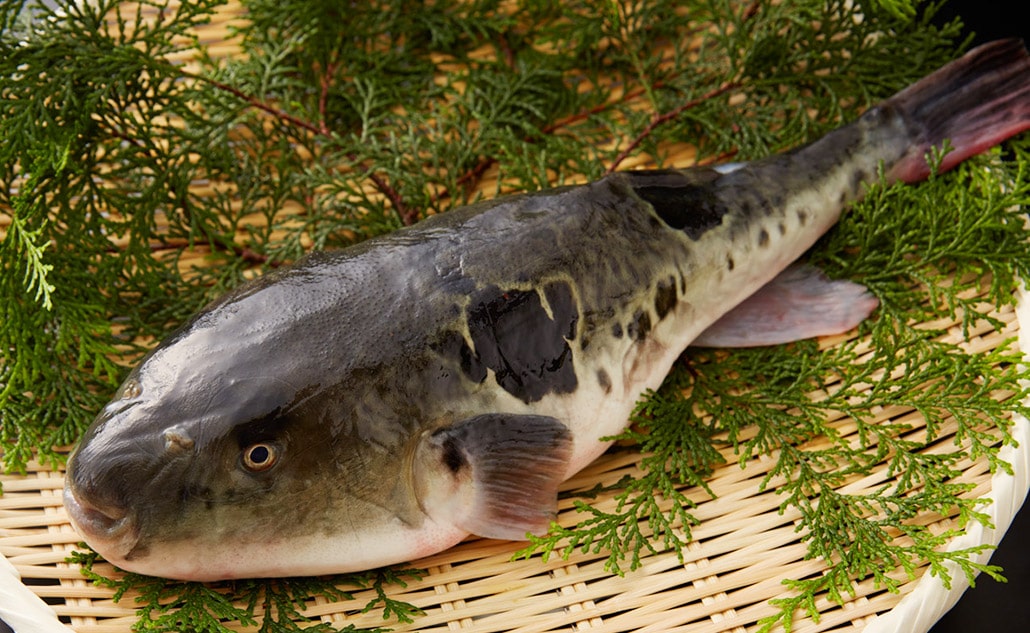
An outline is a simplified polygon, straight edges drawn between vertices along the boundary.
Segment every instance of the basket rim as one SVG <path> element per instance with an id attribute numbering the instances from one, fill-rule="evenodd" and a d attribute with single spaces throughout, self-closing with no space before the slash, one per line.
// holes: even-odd
<path id="1" fill-rule="evenodd" d="M 1011 432 L 1018 445 L 1005 445 L 999 449 L 999 457 L 1012 466 L 1013 474 L 998 470 L 991 478 L 990 503 L 981 510 L 989 516 L 994 528 L 989 528 L 978 522 L 971 522 L 962 534 L 948 542 L 947 551 L 955 551 L 986 544 L 997 546 L 1002 540 L 1030 492 L 1030 420 L 1014 412 Z M 951 579 L 951 588 L 946 588 L 940 578 L 926 574 L 916 582 L 911 592 L 889 611 L 879 614 L 863 628 L 863 633 L 899 633 L 913 631 L 927 631 L 956 604 L 971 584 L 955 563 L 948 560 L 945 564 Z M 1025 326 L 1030 323 L 1030 292 L 1022 280 L 1017 288 L 1016 319 L 1019 325 L 1018 344 L 1025 358 L 1030 362 L 1030 332 Z M 972 558 L 979 563 L 988 563 L 993 552 L 988 550 Z M 1030 405 L 1030 385 L 1028 385 L 1022 403 Z"/>

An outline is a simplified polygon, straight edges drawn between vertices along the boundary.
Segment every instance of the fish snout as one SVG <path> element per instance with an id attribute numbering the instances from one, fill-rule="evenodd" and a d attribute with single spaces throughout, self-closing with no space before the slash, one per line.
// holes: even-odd
<path id="1" fill-rule="evenodd" d="M 69 459 L 65 481 L 64 504 L 73 525 L 91 547 L 110 561 L 124 560 L 136 547 L 155 500 L 150 498 L 156 485 L 186 468 L 195 443 L 182 427 L 175 426 L 162 431 L 126 436 L 110 433 L 110 429 L 91 429 Z"/>
<path id="2" fill-rule="evenodd" d="M 73 484 L 69 482 L 65 485 L 64 496 L 64 505 L 73 524 L 88 542 L 115 540 L 120 542 L 134 526 L 126 506 L 115 503 L 105 503 L 78 492 Z"/>
<path id="3" fill-rule="evenodd" d="M 139 535 L 137 522 L 130 510 L 130 506 L 122 494 L 115 490 L 105 489 L 98 485 L 96 480 L 83 479 L 75 476 L 77 470 L 70 460 L 64 488 L 64 506 L 73 525 L 87 543 L 100 554 L 109 560 L 114 561 L 122 558 L 135 547 Z"/>

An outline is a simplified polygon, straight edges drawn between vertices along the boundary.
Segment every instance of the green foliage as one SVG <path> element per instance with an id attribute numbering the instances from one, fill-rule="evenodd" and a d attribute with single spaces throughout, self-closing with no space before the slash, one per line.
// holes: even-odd
<path id="1" fill-rule="evenodd" d="M 82 2 L 55 9 L 20 0 L 0 0 L 0 437 L 5 470 L 20 469 L 35 452 L 54 461 L 80 435 L 134 359 L 159 336 L 245 276 L 292 261 L 312 248 L 338 248 L 452 208 L 480 195 L 545 187 L 556 180 L 596 178 L 639 154 L 661 165 L 680 143 L 695 145 L 700 159 L 747 159 L 804 143 L 953 57 L 958 26 L 937 30 L 905 0 L 766 2 L 459 2 L 411 3 L 394 0 L 347 4 L 309 0 L 247 0 L 238 55 L 223 59 L 192 35 L 223 2 Z M 700 486 L 729 444 L 743 462 L 756 454 L 775 454 L 784 508 L 798 508 L 810 553 L 832 563 L 827 577 L 795 582 L 799 598 L 782 604 L 782 622 L 822 591 L 844 596 L 855 579 L 870 575 L 891 587 L 879 570 L 953 558 L 968 573 L 976 568 L 965 553 L 937 554 L 935 538 L 908 521 L 917 508 L 958 505 L 962 521 L 984 519 L 950 479 L 962 454 L 986 458 L 996 469 L 1012 402 L 996 403 L 988 394 L 1013 390 L 1019 371 L 1011 349 L 977 356 L 938 342 L 907 320 L 956 311 L 968 328 L 980 309 L 960 293 L 988 274 L 990 301 L 1003 304 L 1015 276 L 1029 273 L 1023 226 L 1006 215 L 1007 207 L 1026 203 L 1026 142 L 1006 166 L 984 159 L 918 188 L 878 187 L 811 255 L 834 274 L 863 280 L 882 301 L 879 317 L 866 326 L 878 352 L 867 360 L 851 344 L 820 354 L 813 345 L 724 353 L 699 351 L 640 407 L 626 438 L 641 445 L 645 475 L 625 485 L 613 514 L 579 502 L 585 520 L 533 543 L 534 549 L 606 551 L 613 571 L 657 548 L 679 549 L 691 536 L 687 486 Z M 389 584 L 403 580 L 386 573 L 336 579 L 257 582 L 211 587 L 130 576 L 112 586 L 142 595 L 140 630 L 222 631 L 227 621 L 255 623 L 258 606 L 298 616 L 306 595 L 343 596 L 338 585 L 376 589 L 376 608 L 403 622 L 417 612 L 389 598 Z M 869 406 L 908 406 L 927 416 L 930 439 L 950 415 L 970 449 L 930 455 L 901 428 L 872 421 Z M 899 479 L 895 487 L 851 496 L 836 493 L 836 484 L 885 459 Z M 843 413 L 859 423 L 863 446 L 847 447 L 827 420 Z M 829 374 L 844 378 L 836 396 L 816 402 L 807 395 Z M 901 547 L 879 537 L 887 530 L 903 530 L 914 545 Z M 263 630 L 297 630 L 288 617 L 262 621 Z M 799 448 L 821 434 L 832 440 L 828 449 Z M 937 282 L 952 275 L 971 281 L 944 288 Z M 918 282 L 932 289 L 925 306 Z"/>
<path id="2" fill-rule="evenodd" d="M 116 335 L 115 331 L 161 333 L 171 322 L 154 307 L 190 293 L 179 275 L 157 251 L 189 234 L 184 223 L 170 221 L 168 231 L 156 236 L 157 216 L 182 217 L 186 211 L 176 200 L 194 176 L 189 157 L 190 145 L 178 142 L 188 132 L 161 120 L 190 112 L 190 98 L 177 70 L 159 58 L 177 48 L 187 29 L 207 19 L 213 2 L 191 3 L 160 24 L 147 24 L 138 15 L 111 24 L 112 2 L 73 3 L 60 10 L 26 5 L 20 2 L 0 3 L 0 139 L 0 211 L 11 218 L 0 246 L 0 437 L 5 469 L 19 469 L 36 449 L 43 457 L 56 458 L 52 446 L 72 444 L 117 383 L 123 371 L 112 359 L 132 346 L 132 334 Z"/>
<path id="3" fill-rule="evenodd" d="M 413 570 L 386 570 L 335 577 L 246 580 L 216 585 L 190 582 L 177 582 L 130 573 L 120 580 L 113 580 L 94 571 L 93 567 L 99 557 L 93 552 L 75 552 L 67 561 L 80 565 L 84 575 L 99 585 L 115 589 L 114 601 L 121 601 L 129 591 L 137 593 L 135 600 L 140 606 L 140 618 L 133 627 L 134 631 L 153 633 L 173 633 L 184 631 L 195 633 L 230 633 L 229 622 L 258 628 L 259 633 L 298 633 L 302 631 L 324 633 L 355 633 L 359 631 L 377 633 L 388 629 L 358 629 L 351 625 L 339 628 L 303 614 L 316 596 L 331 601 L 354 600 L 353 593 L 340 587 L 350 587 L 356 590 L 372 589 L 376 596 L 366 604 L 364 611 L 382 608 L 384 620 L 389 618 L 408 623 L 422 612 L 414 606 L 391 599 L 387 594 L 387 587 L 405 587 L 405 578 L 419 578 L 420 572 Z M 238 601 L 241 596 L 246 598 L 241 607 Z"/>

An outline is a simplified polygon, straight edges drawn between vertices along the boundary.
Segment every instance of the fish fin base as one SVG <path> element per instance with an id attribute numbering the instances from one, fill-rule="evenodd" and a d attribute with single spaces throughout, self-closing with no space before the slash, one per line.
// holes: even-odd
<path id="1" fill-rule="evenodd" d="M 468 507 L 452 519 L 460 528 L 481 537 L 524 541 L 527 533 L 545 534 L 556 513 L 558 485 L 563 481 L 571 457 L 573 441 L 569 429 L 557 419 L 546 416 L 506 414 L 484 414 L 467 419 L 456 425 L 437 432 L 430 439 L 442 463 L 456 476 L 465 471 L 472 491 L 467 497 Z"/>
<path id="2" fill-rule="evenodd" d="M 812 266 L 795 264 L 789 267 L 714 323 L 692 342 L 693 346 L 716 347 L 752 347 L 780 344 L 825 335 L 838 334 L 854 328 L 878 306 L 878 300 L 861 285 L 845 280 L 830 280 L 818 269 Z"/>

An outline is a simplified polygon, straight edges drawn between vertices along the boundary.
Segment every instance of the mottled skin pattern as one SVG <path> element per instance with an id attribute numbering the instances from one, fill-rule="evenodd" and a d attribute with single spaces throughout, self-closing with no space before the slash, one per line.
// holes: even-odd
<path id="1" fill-rule="evenodd" d="M 952 128 L 927 130 L 906 113 L 910 101 L 894 99 L 807 147 L 726 173 L 705 169 L 617 173 L 591 184 L 499 199 L 462 208 L 343 251 L 316 254 L 237 289 L 206 308 L 145 358 L 87 433 L 70 464 L 66 501 L 79 530 L 113 563 L 146 573 L 200 579 L 347 571 L 401 561 L 443 549 L 468 533 L 512 539 L 547 527 L 557 483 L 579 470 L 607 447 L 599 438 L 620 431 L 641 391 L 658 386 L 677 357 L 699 333 L 798 257 L 835 222 L 844 204 L 858 196 L 881 164 L 902 180 L 919 169 L 924 151 Z M 275 466 L 257 471 L 242 467 L 244 456 L 256 444 L 275 453 Z"/>

